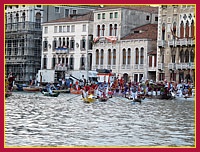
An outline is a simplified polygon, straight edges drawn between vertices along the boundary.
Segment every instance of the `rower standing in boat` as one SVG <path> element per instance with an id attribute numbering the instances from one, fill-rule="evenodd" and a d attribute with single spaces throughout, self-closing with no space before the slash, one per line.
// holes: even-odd
<path id="1" fill-rule="evenodd" d="M 136 84 L 132 85 L 131 90 L 131 97 L 133 100 L 137 99 L 137 93 L 138 89 L 136 85 L 134 85 Z"/>

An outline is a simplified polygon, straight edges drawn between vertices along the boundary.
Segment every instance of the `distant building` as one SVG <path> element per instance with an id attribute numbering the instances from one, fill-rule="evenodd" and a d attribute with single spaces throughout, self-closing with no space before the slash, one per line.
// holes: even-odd
<path id="1" fill-rule="evenodd" d="M 54 69 L 57 74 L 57 79 L 62 78 L 70 71 L 88 70 L 86 68 L 87 66 L 90 71 L 93 58 L 91 52 L 92 52 L 93 32 L 93 14 L 94 13 L 90 12 L 86 14 L 72 15 L 68 17 L 55 20 L 47 22 L 42 24 L 43 30 L 43 34 L 42 38 L 43 42 L 42 51 L 42 60 L 41 69 Z M 89 54 L 88 61 L 87 60 L 86 55 Z"/>
<path id="2" fill-rule="evenodd" d="M 93 69 L 110 69 L 120 77 L 124 77 L 127 82 L 130 79 L 138 82 L 141 78 L 148 79 L 147 53 L 151 51 L 156 50 L 156 44 L 158 16 L 158 7 L 142 6 L 110 6 L 112 7 L 99 8 L 94 11 L 94 39 L 93 56 L 95 57 L 93 61 Z M 151 77 L 156 77 L 155 68 Z"/>
<path id="3" fill-rule="evenodd" d="M 37 72 L 40 68 L 41 58 L 41 41 L 42 31 L 41 26 L 43 15 L 43 10 L 40 6 L 34 5 L 26 6 L 28 5 L 6 5 L 5 8 L 6 9 L 5 14 L 5 20 L 6 18 L 5 27 L 5 59 L 6 63 L 5 66 L 6 72 L 5 70 L 7 76 L 11 71 L 15 77 L 17 82 L 27 82 L 31 79 L 34 78 Z"/>
<path id="4" fill-rule="evenodd" d="M 20 82 L 20 83 L 24 82 L 28 83 L 30 79 L 34 78 L 41 66 L 42 39 L 42 32 L 41 23 L 69 16 L 88 12 L 95 9 L 97 6 L 80 6 L 76 5 L 72 6 L 66 5 L 5 5 L 5 20 L 6 18 L 5 25 L 5 57 L 6 65 L 5 63 L 6 75 L 12 72 L 16 78 L 16 82 Z"/>
<path id="5" fill-rule="evenodd" d="M 166 79 L 169 81 L 176 81 L 180 83 L 183 80 L 188 81 L 195 82 L 195 30 L 196 26 L 195 17 L 195 5 L 161 5 L 159 8 L 158 37 L 158 41 L 157 46 L 158 44 L 157 56 L 158 62 L 157 77 L 156 75 L 157 80 L 162 80 Z"/>

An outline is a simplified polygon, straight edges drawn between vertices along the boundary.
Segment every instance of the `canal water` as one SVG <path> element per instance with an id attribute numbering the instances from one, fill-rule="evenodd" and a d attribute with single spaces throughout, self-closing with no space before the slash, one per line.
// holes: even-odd
<path id="1" fill-rule="evenodd" d="M 119 97 L 110 98 L 107 102 L 96 102 L 88 104 L 83 102 L 80 95 L 65 94 L 61 94 L 57 97 L 46 97 L 39 93 L 12 92 L 14 94 L 5 100 L 5 143 L 6 147 L 17 146 L 37 146 L 41 147 L 46 146 L 51 147 L 77 147 L 88 146 L 105 147 L 112 146 L 117 147 L 121 146 L 134 147 L 143 146 L 141 147 L 156 146 L 178 147 L 187 146 L 191 147 L 195 146 L 195 101 L 182 100 L 165 100 L 145 99 L 142 104 L 136 103 L 132 103 L 130 100 Z"/>

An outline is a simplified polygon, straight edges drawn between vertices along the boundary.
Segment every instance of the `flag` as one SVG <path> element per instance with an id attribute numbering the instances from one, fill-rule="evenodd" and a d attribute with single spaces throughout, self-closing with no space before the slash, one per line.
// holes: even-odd
<path id="1" fill-rule="evenodd" d="M 94 38 L 93 42 L 96 43 L 100 38 L 101 37 L 98 37 Z"/>
<path id="2" fill-rule="evenodd" d="M 115 43 L 116 43 L 117 39 L 117 37 L 115 36 L 105 36 L 105 38 L 108 42 Z"/>
<path id="3" fill-rule="evenodd" d="M 179 39 L 178 35 L 177 37 L 176 35 L 171 28 L 171 32 L 173 36 L 173 37 Z"/>

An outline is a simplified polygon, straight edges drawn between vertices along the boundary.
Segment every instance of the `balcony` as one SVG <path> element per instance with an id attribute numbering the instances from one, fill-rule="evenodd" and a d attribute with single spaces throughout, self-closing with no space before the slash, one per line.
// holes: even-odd
<path id="1" fill-rule="evenodd" d="M 187 39 L 185 37 L 184 39 L 180 39 L 180 46 L 187 46 Z"/>
<path id="2" fill-rule="evenodd" d="M 191 46 L 195 45 L 195 40 L 193 39 L 188 39 L 187 43 L 190 47 Z"/>
<path id="3" fill-rule="evenodd" d="M 158 63 L 158 70 L 163 70 L 164 68 L 164 63 Z"/>
<path id="4" fill-rule="evenodd" d="M 158 40 L 157 43 L 158 43 L 158 47 L 162 47 L 165 48 L 166 46 L 166 41 L 164 40 Z"/>
<path id="5" fill-rule="evenodd" d="M 56 48 L 55 51 L 56 54 L 68 54 L 69 53 L 69 49 L 67 48 Z"/>
<path id="6" fill-rule="evenodd" d="M 55 70 L 62 71 L 67 71 L 69 69 L 67 67 L 63 66 L 55 66 Z"/>
<path id="7" fill-rule="evenodd" d="M 134 69 L 140 69 L 138 70 L 143 69 L 144 69 L 144 65 L 142 64 L 135 64 L 134 67 Z"/>
<path id="8" fill-rule="evenodd" d="M 185 70 L 189 68 L 189 67 L 188 63 L 178 63 L 180 64 L 176 64 L 176 69 L 181 70 Z"/>
<path id="9" fill-rule="evenodd" d="M 176 47 L 176 41 L 172 40 L 169 40 L 168 43 L 169 46 L 172 47 Z"/>
<path id="10" fill-rule="evenodd" d="M 168 69 L 171 70 L 175 70 L 176 68 L 176 64 L 174 63 L 169 63 L 168 65 Z"/>
<path id="11" fill-rule="evenodd" d="M 157 67 L 148 67 L 148 71 L 156 71 Z"/>

